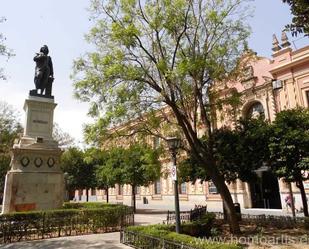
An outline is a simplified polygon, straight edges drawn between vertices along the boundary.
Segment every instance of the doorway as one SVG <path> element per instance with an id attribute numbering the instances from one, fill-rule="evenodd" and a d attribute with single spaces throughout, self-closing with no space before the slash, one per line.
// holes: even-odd
<path id="1" fill-rule="evenodd" d="M 267 171 L 261 171 L 263 172 L 259 172 L 259 176 L 257 178 L 254 182 L 250 182 L 250 187 L 252 204 L 252 208 L 278 209 L 282 209 L 280 194 L 279 189 L 279 185 L 278 180 L 271 172 Z"/>

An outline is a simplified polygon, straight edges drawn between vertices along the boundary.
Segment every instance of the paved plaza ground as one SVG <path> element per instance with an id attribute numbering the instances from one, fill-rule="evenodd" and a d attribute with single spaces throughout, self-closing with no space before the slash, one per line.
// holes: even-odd
<path id="1" fill-rule="evenodd" d="M 7 249 L 127 249 L 131 248 L 120 243 L 120 235 L 118 231 L 114 233 L 96 234 L 80 236 L 63 237 L 59 238 L 49 239 L 34 241 L 14 243 L 5 245 L 0 245 L 0 248 Z"/>

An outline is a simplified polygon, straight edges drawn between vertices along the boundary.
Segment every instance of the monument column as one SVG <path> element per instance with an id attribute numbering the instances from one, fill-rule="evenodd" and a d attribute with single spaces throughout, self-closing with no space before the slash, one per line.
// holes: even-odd
<path id="1" fill-rule="evenodd" d="M 47 88 L 51 89 L 51 86 L 44 85 L 36 79 L 36 86 L 40 86 L 41 94 L 37 94 L 37 90 L 31 90 L 29 97 L 25 100 L 24 109 L 26 113 L 25 127 L 23 135 L 18 143 L 14 144 L 11 153 L 11 167 L 6 176 L 2 209 L 2 214 L 19 211 L 42 210 L 59 208 L 63 205 L 64 189 L 64 175 L 60 168 L 60 157 L 62 152 L 57 143 L 52 137 L 53 129 L 53 115 L 56 104 L 50 90 L 42 94 Z M 49 80 L 50 85 L 52 80 Z"/>

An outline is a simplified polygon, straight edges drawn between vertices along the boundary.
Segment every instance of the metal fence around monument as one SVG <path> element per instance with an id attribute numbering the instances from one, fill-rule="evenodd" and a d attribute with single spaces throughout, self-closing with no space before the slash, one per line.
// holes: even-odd
<path id="1" fill-rule="evenodd" d="M 0 243 L 9 243 L 27 240 L 34 240 L 59 237 L 68 236 L 83 235 L 88 234 L 121 231 L 125 226 L 134 225 L 134 216 L 132 208 L 129 208 L 116 218 L 113 216 L 108 217 L 108 214 L 104 215 L 104 213 L 96 212 L 89 213 L 81 211 L 72 212 L 71 214 L 57 215 L 50 215 L 46 212 L 38 213 L 27 218 L 17 217 L 13 215 L 0 216 Z"/>

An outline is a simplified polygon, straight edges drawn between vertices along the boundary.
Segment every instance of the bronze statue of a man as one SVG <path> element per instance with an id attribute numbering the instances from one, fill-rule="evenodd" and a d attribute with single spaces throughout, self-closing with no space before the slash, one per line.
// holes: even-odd
<path id="1" fill-rule="evenodd" d="M 40 52 L 35 54 L 37 55 L 32 59 L 36 62 L 35 73 L 34 81 L 36 89 L 36 91 L 35 89 L 37 95 L 39 89 L 42 96 L 44 91 L 46 96 L 51 96 L 51 94 L 52 84 L 54 79 L 53 74 L 54 76 L 52 60 L 50 56 L 48 56 L 49 50 L 48 48 L 45 44 L 42 48 L 41 46 Z"/>

